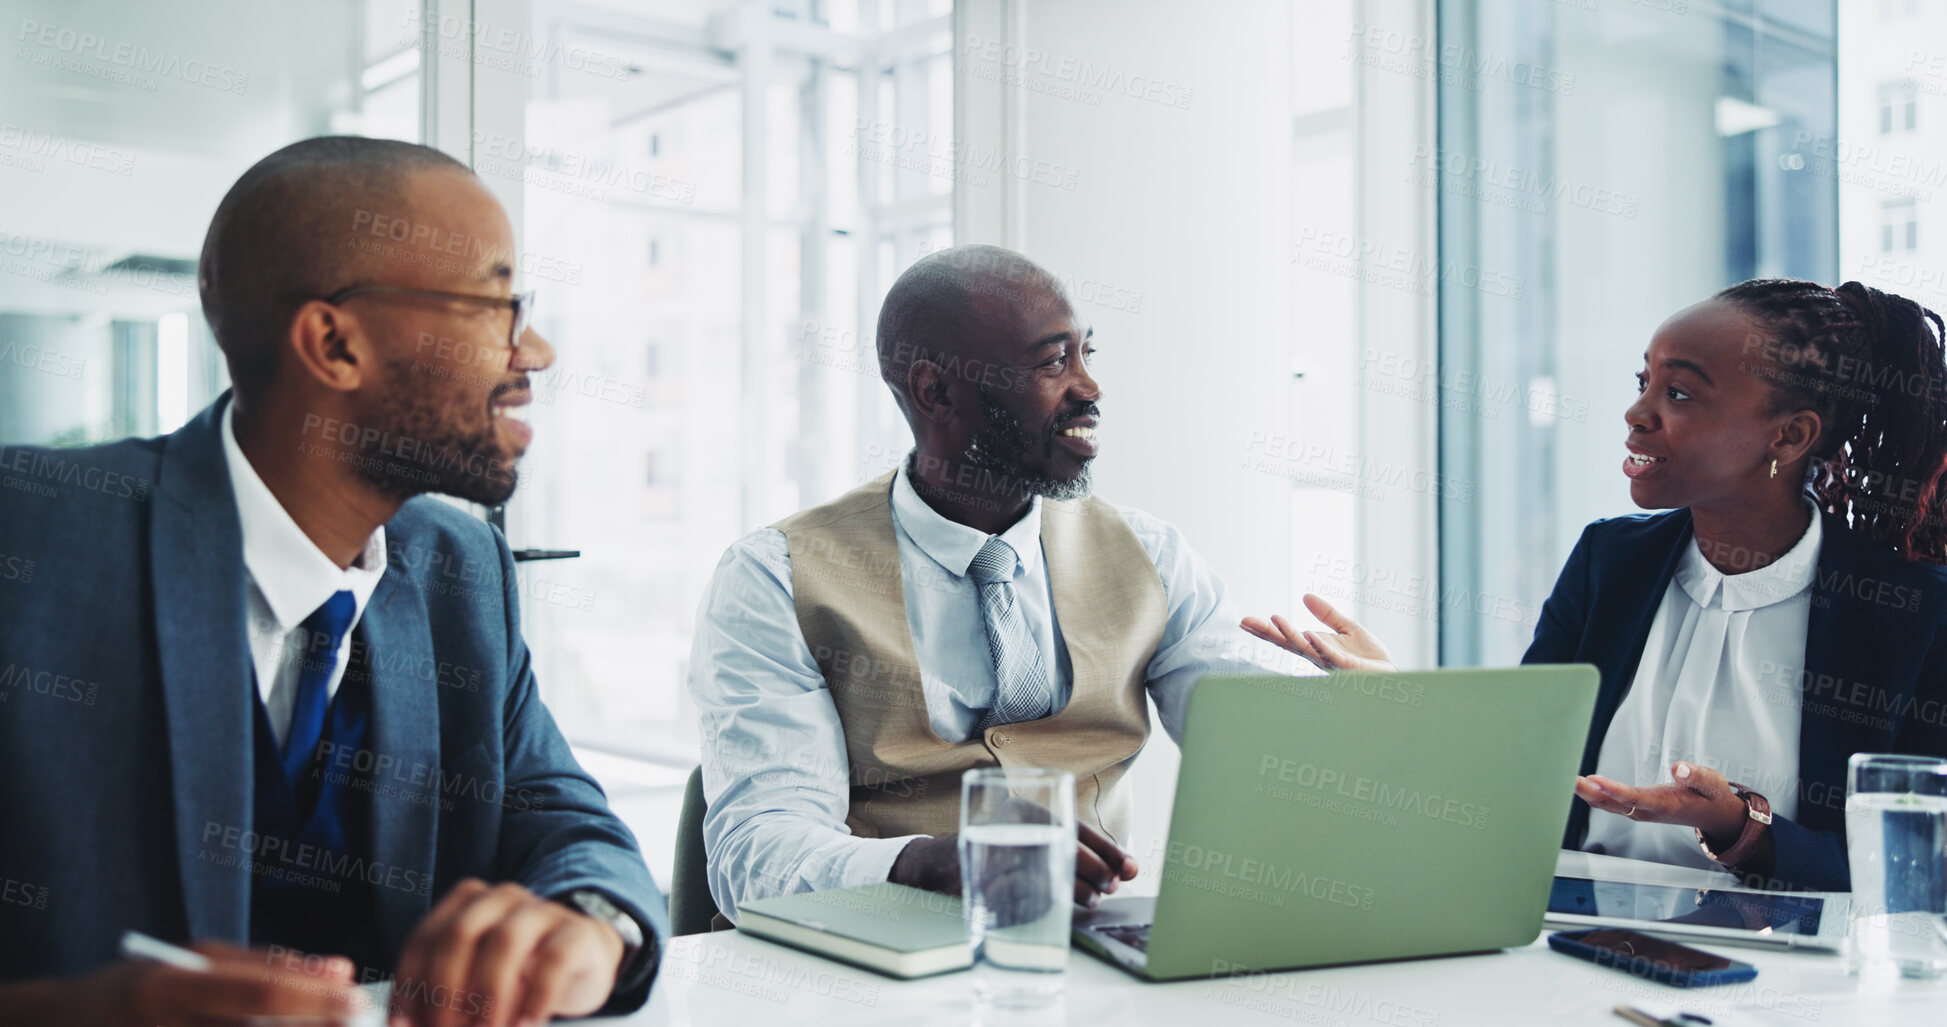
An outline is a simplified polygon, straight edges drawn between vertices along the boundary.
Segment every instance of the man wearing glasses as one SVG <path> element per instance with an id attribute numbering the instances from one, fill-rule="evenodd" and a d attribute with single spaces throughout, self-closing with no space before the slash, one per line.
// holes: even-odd
<path id="1" fill-rule="evenodd" d="M 498 532 L 426 493 L 497 505 L 510 497 L 532 431 L 519 414 L 553 348 L 527 325 L 532 297 L 513 294 L 513 233 L 503 210 L 463 165 L 425 146 L 366 139 L 322 137 L 281 149 L 246 172 L 217 208 L 198 270 L 205 315 L 224 353 L 234 388 L 172 435 L 75 450 L 0 449 L 8 478 L 35 487 L 0 489 L 0 548 L 39 571 L 0 595 L 0 773 L 11 789 L 0 809 L 0 878 L 31 902 L 0 908 L 0 1019 L 10 1024 L 201 1024 L 260 1016 L 341 1017 L 363 1002 L 354 984 L 392 976 L 394 1023 L 505 1025 L 638 1007 L 647 996 L 667 918 L 633 838 L 574 759 L 540 699 L 518 623 L 512 556 Z M 202 969 L 117 958 L 124 930 L 198 948 Z"/>

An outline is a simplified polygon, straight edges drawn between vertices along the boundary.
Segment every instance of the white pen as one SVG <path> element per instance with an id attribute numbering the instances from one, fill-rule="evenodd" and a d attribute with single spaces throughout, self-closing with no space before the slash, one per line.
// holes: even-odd
<path id="1" fill-rule="evenodd" d="M 133 930 L 127 930 L 122 936 L 120 946 L 122 955 L 128 958 L 143 959 L 191 971 L 208 972 L 212 965 L 208 958 L 196 952 L 179 947 Z"/>
<path id="2" fill-rule="evenodd" d="M 194 972 L 209 972 L 212 968 L 211 960 L 201 954 L 160 940 L 136 931 L 128 930 L 121 937 L 120 950 L 125 958 L 146 960 Z M 379 1024 L 387 1004 L 389 993 L 389 981 L 382 990 L 372 991 L 362 989 L 356 998 L 364 1008 L 347 1022 L 357 1027 Z M 279 1023 L 291 1017 L 254 1017 L 251 1022 L 261 1026 Z M 317 1021 L 301 1017 L 308 1023 Z"/>

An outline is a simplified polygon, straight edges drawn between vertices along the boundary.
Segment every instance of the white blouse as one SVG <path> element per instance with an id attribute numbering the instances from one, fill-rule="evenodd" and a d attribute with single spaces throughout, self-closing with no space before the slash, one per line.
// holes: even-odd
<path id="1" fill-rule="evenodd" d="M 1597 763 L 1597 774 L 1626 784 L 1644 786 L 1671 783 L 1673 763 L 1685 761 L 1708 767 L 1766 797 L 1775 815 L 1794 818 L 1799 787 L 1800 691 L 1812 594 L 1822 537 L 1820 514 L 1813 508 L 1808 528 L 1795 546 L 1769 566 L 1727 576 L 1712 566 L 1694 543 L 1687 546 L 1652 623 L 1632 685 L 1609 726 Z M 1583 847 L 1588 851 L 1700 868 L 1719 867 L 1703 853 L 1690 826 L 1642 823 L 1595 809 Z"/>

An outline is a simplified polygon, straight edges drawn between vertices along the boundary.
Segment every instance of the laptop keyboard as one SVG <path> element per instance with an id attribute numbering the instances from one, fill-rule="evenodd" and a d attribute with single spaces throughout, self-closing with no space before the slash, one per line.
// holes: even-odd
<path id="1" fill-rule="evenodd" d="M 1151 924 L 1137 924 L 1109 925 L 1096 928 L 1098 932 L 1132 948 L 1146 953 Z"/>

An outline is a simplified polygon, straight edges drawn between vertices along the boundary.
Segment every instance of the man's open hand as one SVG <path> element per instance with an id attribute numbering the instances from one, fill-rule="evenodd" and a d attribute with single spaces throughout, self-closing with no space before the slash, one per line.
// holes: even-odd
<path id="1" fill-rule="evenodd" d="M 594 1012 L 606 1002 L 614 986 L 624 952 L 624 941 L 612 926 L 512 883 L 492 885 L 470 878 L 457 884 L 420 924 L 406 945 L 393 985 L 391 1027 L 504 1027 L 544 1023 L 552 1016 L 580 1016 Z"/>
<path id="2" fill-rule="evenodd" d="M 1397 668 L 1382 643 L 1361 625 L 1346 616 L 1324 599 L 1313 594 L 1303 596 L 1304 605 L 1332 632 L 1300 631 L 1282 616 L 1274 616 L 1268 621 L 1253 617 L 1244 618 L 1239 624 L 1246 632 L 1303 657 L 1324 670 L 1342 670 L 1394 672 Z"/>

